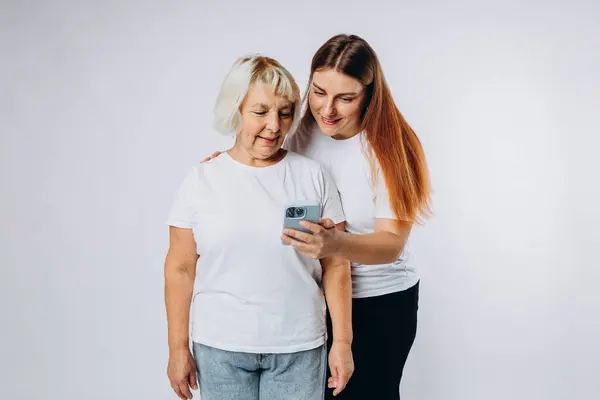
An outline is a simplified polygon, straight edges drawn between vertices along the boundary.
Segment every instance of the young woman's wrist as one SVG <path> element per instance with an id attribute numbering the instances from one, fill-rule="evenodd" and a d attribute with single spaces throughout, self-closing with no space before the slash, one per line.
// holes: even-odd
<path id="1" fill-rule="evenodd" d="M 336 229 L 336 231 L 332 248 L 332 255 L 335 256 L 344 257 L 343 250 L 345 247 L 345 241 L 348 234 L 346 232 L 339 230 Z"/>

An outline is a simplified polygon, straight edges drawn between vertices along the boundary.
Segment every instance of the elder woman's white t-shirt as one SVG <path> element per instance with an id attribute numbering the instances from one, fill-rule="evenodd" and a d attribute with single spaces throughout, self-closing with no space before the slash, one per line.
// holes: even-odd
<path id="1" fill-rule="evenodd" d="M 322 207 L 322 218 L 332 218 L 336 224 L 344 220 L 338 192 L 329 173 L 315 161 L 289 151 L 286 156 L 276 164 L 264 168 L 253 167 L 237 162 L 226 153 L 192 168 L 184 179 L 171 210 L 167 224 L 177 227 L 192 229 L 197 244 L 198 260 L 192 307 L 192 338 L 195 342 L 228 351 L 256 353 L 288 353 L 316 348 L 324 343 L 326 330 L 325 319 L 326 306 L 322 289 L 322 270 L 319 261 L 304 257 L 292 247 L 283 245 L 281 239 L 285 204 L 297 201 L 318 201 Z"/>

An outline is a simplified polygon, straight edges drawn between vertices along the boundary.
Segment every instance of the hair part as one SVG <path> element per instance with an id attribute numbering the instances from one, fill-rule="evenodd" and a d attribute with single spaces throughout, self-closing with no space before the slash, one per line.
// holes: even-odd
<path id="1" fill-rule="evenodd" d="M 275 95 L 283 97 L 292 103 L 292 109 L 293 121 L 288 134 L 294 133 L 300 123 L 301 101 L 300 91 L 298 86 L 290 72 L 274 59 L 257 54 L 238 58 L 224 79 L 214 107 L 214 125 L 218 132 L 225 134 L 236 134 L 240 129 L 242 122 L 241 108 L 250 88 L 254 83 L 261 82 L 273 87 Z"/>
<path id="2" fill-rule="evenodd" d="M 365 132 L 370 149 L 368 153 L 373 180 L 378 178 L 378 168 L 373 156 L 378 163 L 384 178 L 390 197 L 390 204 L 397 219 L 418 223 L 431 214 L 430 201 L 431 189 L 425 155 L 420 141 L 397 107 L 386 81 L 376 53 L 366 41 L 359 36 L 341 34 L 331 38 L 319 48 L 312 59 L 309 82 L 309 88 L 316 71 L 332 69 L 358 80 L 364 87 L 365 92 L 360 130 Z M 301 125 L 307 128 L 316 122 L 308 106 L 308 90 L 304 100 L 305 110 Z"/>

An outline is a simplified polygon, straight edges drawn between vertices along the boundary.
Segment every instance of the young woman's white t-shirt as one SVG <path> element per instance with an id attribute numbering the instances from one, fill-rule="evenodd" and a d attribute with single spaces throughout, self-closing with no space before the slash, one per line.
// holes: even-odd
<path id="1" fill-rule="evenodd" d="M 297 201 L 318 201 L 322 207 L 322 218 L 331 218 L 337 223 L 344 221 L 339 195 L 331 177 L 317 162 L 289 151 L 284 159 L 273 165 L 261 168 L 248 166 L 235 161 L 226 153 L 192 168 L 180 188 L 169 215 L 168 224 L 176 227 L 192 229 L 197 245 L 198 260 L 192 307 L 192 338 L 195 342 L 228 351 L 255 353 L 289 353 L 317 348 L 324 343 L 326 331 L 325 316 L 326 306 L 322 289 L 322 271 L 319 261 L 304 257 L 291 246 L 283 245 L 280 238 L 282 233 L 285 205 Z"/>
<path id="2" fill-rule="evenodd" d="M 396 219 L 390 206 L 389 195 L 382 173 L 378 167 L 377 180 L 373 185 L 369 160 L 367 155 L 370 150 L 364 132 L 344 140 L 337 140 L 323 134 L 315 123 L 312 128 L 307 130 L 300 129 L 286 140 L 284 147 L 292 151 L 306 156 L 319 162 L 330 172 L 339 191 L 346 220 L 346 231 L 356 234 L 374 233 L 376 218 Z M 407 243 L 401 255 L 393 263 L 377 265 L 364 265 L 352 262 L 353 298 L 361 298 L 378 296 L 405 290 L 415 285 L 419 280 L 410 248 L 410 243 Z"/>

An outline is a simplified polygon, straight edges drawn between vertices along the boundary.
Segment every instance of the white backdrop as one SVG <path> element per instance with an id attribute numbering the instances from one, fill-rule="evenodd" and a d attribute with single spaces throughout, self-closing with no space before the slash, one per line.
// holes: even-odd
<path id="1" fill-rule="evenodd" d="M 292 7 L 285 2 L 248 1 L 0 1 L 0 223 L 0 398 L 8 400 L 141 399 L 174 399 L 166 377 L 167 348 L 162 269 L 167 245 L 166 214 L 186 168 L 231 142 L 211 129 L 211 111 L 220 81 L 236 57 L 254 51 L 278 58 L 305 88 L 312 53 L 331 35 L 342 32 L 359 34 L 369 41 L 379 54 L 399 107 L 419 134 L 427 152 L 434 188 L 435 218 L 415 232 L 415 248 L 423 276 L 418 337 L 408 363 L 402 388 L 403 398 L 425 400 L 568 400 L 600 398 L 598 381 L 600 294 L 594 290 L 600 282 L 598 156 L 600 125 L 594 117 L 600 103 L 600 6 L 594 1 L 476 1 L 312 1 Z"/>

